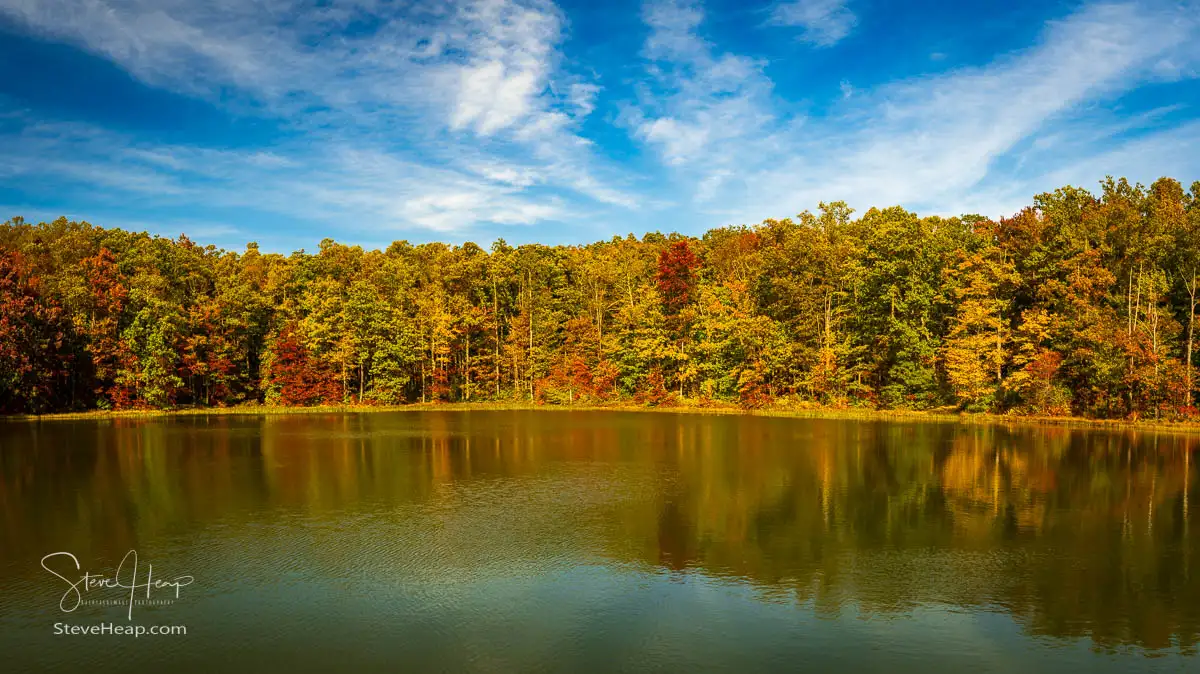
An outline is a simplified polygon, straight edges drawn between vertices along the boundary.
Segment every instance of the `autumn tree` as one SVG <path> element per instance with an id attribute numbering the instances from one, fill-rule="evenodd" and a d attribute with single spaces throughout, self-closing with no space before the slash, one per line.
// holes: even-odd
<path id="1" fill-rule="evenodd" d="M 17 252 L 0 249 L 0 410 L 7 412 L 43 412 L 62 408 L 65 402 L 61 396 L 66 390 L 64 384 L 74 361 L 71 327 L 62 309 L 55 300 L 42 295 L 40 279 L 30 273 L 23 256 Z"/>
<path id="2" fill-rule="evenodd" d="M 959 262 L 948 270 L 953 298 L 957 307 L 943 349 L 947 377 L 957 400 L 969 409 L 986 409 L 993 406 L 1002 379 L 1010 338 L 1009 317 L 1004 314 L 1009 305 L 1009 293 L 1017 279 L 1013 265 L 1001 257 L 1001 250 L 987 245 L 983 250 L 961 253 Z"/>
<path id="3" fill-rule="evenodd" d="M 669 316 L 677 315 L 691 300 L 695 284 L 695 271 L 700 267 L 700 259 L 696 256 L 687 240 L 682 239 L 673 242 L 660 253 L 655 278 L 665 314 Z"/>

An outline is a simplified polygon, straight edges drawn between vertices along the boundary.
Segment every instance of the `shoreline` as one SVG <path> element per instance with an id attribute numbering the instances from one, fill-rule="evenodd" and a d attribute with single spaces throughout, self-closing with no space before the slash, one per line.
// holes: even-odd
<path id="1" fill-rule="evenodd" d="M 38 415 L 0 415 L 0 421 L 25 422 L 84 420 L 139 419 L 197 416 L 281 416 L 285 415 L 451 411 L 593 411 L 772 417 L 781 418 L 954 423 L 968 425 L 1043 426 L 1200 434 L 1200 421 L 1179 422 L 1044 416 L 1004 415 L 999 414 L 909 410 L 879 410 L 860 408 L 745 409 L 735 406 L 674 406 L 652 407 L 619 404 L 566 406 L 525 403 L 461 403 L 418 403 L 388 406 L 368 405 L 345 405 L 290 407 L 263 405 L 162 410 L 143 410 L 67 412 Z"/>

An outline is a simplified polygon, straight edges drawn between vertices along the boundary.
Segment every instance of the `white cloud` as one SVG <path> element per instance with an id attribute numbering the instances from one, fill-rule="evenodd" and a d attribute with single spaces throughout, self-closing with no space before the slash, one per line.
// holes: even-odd
<path id="1" fill-rule="evenodd" d="M 461 81 L 451 125 L 454 129 L 473 127 L 480 135 L 489 135 L 496 131 L 510 126 L 528 114 L 531 106 L 530 100 L 536 92 L 537 72 L 519 70 L 507 73 L 504 63 L 493 61 L 461 71 L 460 75 Z"/>
<path id="2" fill-rule="evenodd" d="M 451 124 L 452 128 L 472 127 L 481 135 L 489 135 L 499 130 L 511 127 L 537 113 L 552 114 L 542 109 L 539 99 L 547 89 L 554 58 L 554 46 L 561 38 L 561 20 L 554 5 L 523 6 L 512 2 L 490 0 L 467 6 L 462 12 L 474 27 L 472 47 L 474 53 L 458 71 L 459 82 Z M 540 120 L 534 119 L 531 124 L 537 125 Z"/>
<path id="3" fill-rule="evenodd" d="M 570 84 L 568 92 L 568 100 L 574 108 L 578 116 L 585 117 L 590 114 L 595 108 L 596 100 L 601 90 L 599 86 L 592 83 L 577 82 Z"/>
<path id="4" fill-rule="evenodd" d="M 855 99 L 840 119 L 826 120 L 813 136 L 800 137 L 799 156 L 814 155 L 825 158 L 817 173 L 798 157 L 786 164 L 792 174 L 767 169 L 763 176 L 767 189 L 792 189 L 795 194 L 836 191 L 861 203 L 906 203 L 943 212 L 957 210 L 957 202 L 987 177 L 993 162 L 1015 148 L 1020 141 L 1044 131 L 1086 101 L 1128 90 L 1145 77 L 1144 69 L 1176 47 L 1196 38 L 1197 21 L 1169 12 L 1154 12 L 1136 5 L 1097 5 L 1050 24 L 1039 45 L 978 68 L 962 69 L 941 75 L 887 85 Z"/>
<path id="5" fill-rule="evenodd" d="M 479 223 L 522 225 L 566 217 L 562 197 L 525 195 L 524 189 L 544 179 L 537 171 L 479 159 L 471 171 L 427 166 L 378 151 L 329 147 L 307 155 L 303 164 L 255 151 L 234 151 L 175 146 L 144 147 L 128 136 L 77 125 L 32 125 L 0 145 L 0 166 L 7 167 L 3 175 L 29 184 L 73 181 L 90 201 L 108 211 L 132 201 L 140 207 L 152 209 L 192 204 L 229 209 L 252 209 L 307 220 L 347 223 L 338 226 L 341 231 L 393 231 L 416 227 L 443 234 L 468 232 Z M 261 170 L 265 162 L 272 170 Z"/>
<path id="6" fill-rule="evenodd" d="M 776 6 L 771 15 L 771 23 L 776 25 L 802 28 L 800 39 L 819 47 L 832 46 L 850 34 L 857 23 L 857 17 L 847 6 L 849 0 L 794 0 Z"/>
<path id="7" fill-rule="evenodd" d="M 347 200 L 386 216 L 379 226 L 393 229 L 466 227 L 483 222 L 532 223 L 562 214 L 557 201 L 570 200 L 631 207 L 638 201 L 623 192 L 619 168 L 605 163 L 578 134 L 578 124 L 595 109 L 598 86 L 564 69 L 558 49 L 565 36 L 563 15 L 550 0 L 463 0 L 453 3 L 425 0 L 399 4 L 369 0 L 350 0 L 298 11 L 291 0 L 216 0 L 200 3 L 184 0 L 0 0 L 0 14 L 45 37 L 70 42 L 111 60 L 150 85 L 208 99 L 241 115 L 267 114 L 288 124 L 301 140 L 280 148 L 240 155 L 238 159 L 263 169 L 255 175 L 320 174 L 320 163 L 344 150 L 385 157 L 408 167 L 384 183 L 350 185 Z M 187 171 L 159 149 L 141 146 L 137 163 L 106 161 L 102 155 L 64 164 L 62 176 L 123 182 L 132 188 L 154 181 L 155 171 Z M 431 194 L 425 180 L 430 174 L 454 174 L 453 186 Z M 551 206 L 535 207 L 537 199 L 519 194 L 536 183 Z M 164 190 L 189 182 L 170 173 L 157 179 Z M 492 195 L 501 202 L 494 210 L 478 206 L 478 195 Z M 411 205 L 394 204 L 401 194 L 413 194 Z M 64 146 L 57 151 L 79 158 L 79 151 Z M 320 191 L 331 201 L 334 197 L 327 182 Z M 366 18 L 372 29 L 355 28 Z M 522 179 L 496 179 L 509 173 Z"/>
<path id="8" fill-rule="evenodd" d="M 674 1 L 649 4 L 643 14 L 651 30 L 644 49 L 654 87 L 645 89 L 638 107 L 628 112 L 626 117 L 636 136 L 657 149 L 666 163 L 690 172 L 695 180 L 708 186 L 709 194 L 722 177 L 731 175 L 731 166 L 744 153 L 771 142 L 772 126 L 776 120 L 770 100 L 773 83 L 763 74 L 764 61 L 720 51 L 696 32 L 705 17 L 696 2 Z"/>
<path id="9" fill-rule="evenodd" d="M 664 24 L 655 12 L 647 12 L 652 33 L 646 44 L 648 56 L 672 61 L 647 64 L 651 77 L 673 76 L 676 94 L 666 101 L 647 101 L 627 117 L 637 120 L 635 135 L 657 150 L 712 217 L 752 221 L 794 213 L 823 201 L 844 199 L 857 206 L 900 204 L 928 212 L 951 214 L 978 207 L 988 215 L 1003 215 L 1027 202 L 1034 192 L 1059 186 L 1052 183 L 1058 169 L 1090 162 L 1092 179 L 1133 169 L 1132 153 L 1113 153 L 1111 139 L 1070 148 L 1070 154 L 1039 153 L 1031 167 L 1021 168 L 1021 157 L 1039 136 L 1080 130 L 1079 113 L 1084 104 L 1106 100 L 1154 79 L 1160 62 L 1187 60 L 1200 34 L 1200 19 L 1174 7 L 1125 4 L 1090 5 L 1065 18 L 1049 23 L 1038 44 L 983 65 L 853 91 L 820 117 L 807 117 L 771 94 L 771 84 L 752 59 L 721 53 L 697 36 L 702 26 L 693 5 L 666 13 L 688 19 Z M 722 61 L 743 64 L 744 76 L 731 92 L 723 92 L 710 81 L 709 65 Z M 1160 147 L 1153 139 L 1161 130 L 1145 129 L 1142 147 Z M 661 37 L 665 24 L 673 27 L 668 39 Z"/>
<path id="10" fill-rule="evenodd" d="M 666 117 L 644 122 L 639 128 L 639 133 L 647 140 L 661 146 L 665 160 L 670 164 L 681 164 L 690 157 L 696 157 L 700 155 L 708 140 L 709 125 L 701 123 L 686 123 L 670 117 Z"/>

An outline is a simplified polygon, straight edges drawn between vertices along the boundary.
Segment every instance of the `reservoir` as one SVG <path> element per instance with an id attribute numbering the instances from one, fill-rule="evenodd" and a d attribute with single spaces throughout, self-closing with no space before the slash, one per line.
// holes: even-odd
<path id="1" fill-rule="evenodd" d="M 0 647 L 6 671 L 60 670 L 222 672 L 293 671 L 658 671 L 1115 672 L 1200 670 L 1200 523 L 1196 521 L 1200 435 L 1065 427 L 594 411 L 479 411 L 190 416 L 0 423 Z M 101 625 L 186 628 L 186 634 L 61 633 Z M 107 580 L 78 583 L 84 573 Z"/>

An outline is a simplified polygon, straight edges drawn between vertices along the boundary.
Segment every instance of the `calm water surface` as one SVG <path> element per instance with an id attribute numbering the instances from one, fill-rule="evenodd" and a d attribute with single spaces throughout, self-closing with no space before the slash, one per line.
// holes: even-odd
<path id="1" fill-rule="evenodd" d="M 0 423 L 0 669 L 7 671 L 647 671 L 1200 671 L 1200 523 L 1195 520 L 1199 439 L 1181 435 L 1041 428 L 597 412 L 494 412 L 476 411 Z M 139 554 L 138 580 L 193 577 L 178 595 L 164 587 L 130 609 L 127 591 L 100 587 L 79 595 L 86 602 L 68 614 L 58 607 L 69 584 L 41 567 L 43 555 L 70 551 L 46 564 L 75 581 L 84 571 L 111 575 L 130 549 Z M 186 625 L 187 636 L 55 635 L 54 624 Z"/>

